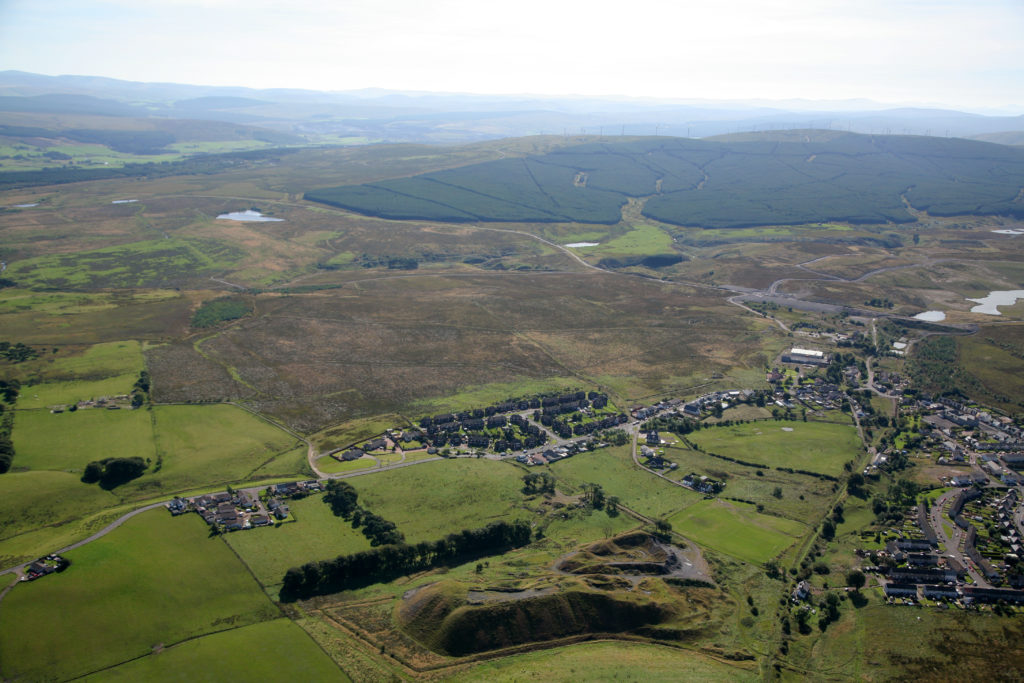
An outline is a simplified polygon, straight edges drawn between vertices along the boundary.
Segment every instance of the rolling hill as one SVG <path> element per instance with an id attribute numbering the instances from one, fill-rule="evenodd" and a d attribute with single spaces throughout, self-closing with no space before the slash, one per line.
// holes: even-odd
<path id="1" fill-rule="evenodd" d="M 1004 215 L 1024 217 L 1024 204 L 1020 199 L 1024 178 L 1024 150 L 972 140 L 909 136 L 879 136 L 811 131 L 795 135 L 790 131 L 782 138 L 776 133 L 747 134 L 736 140 L 698 140 L 679 138 L 631 138 L 566 147 L 541 155 L 504 159 L 411 177 L 361 185 L 314 189 L 304 195 L 310 200 L 385 218 L 453 221 L 574 222 L 612 224 L 620 220 L 620 208 L 632 198 L 644 199 L 643 215 L 673 225 L 724 228 L 840 221 L 855 224 L 909 223 L 915 220 L 907 207 L 937 215 Z"/>

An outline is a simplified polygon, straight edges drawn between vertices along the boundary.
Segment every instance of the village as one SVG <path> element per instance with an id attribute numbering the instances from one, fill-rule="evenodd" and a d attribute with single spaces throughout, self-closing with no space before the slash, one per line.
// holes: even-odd
<path id="1" fill-rule="evenodd" d="M 265 489 L 253 488 L 239 490 L 229 489 L 224 492 L 207 494 L 186 498 L 177 497 L 166 504 L 167 509 L 175 516 L 190 512 L 196 512 L 216 531 L 237 531 L 269 526 L 288 519 L 290 512 L 286 499 L 303 497 L 323 491 L 320 482 L 316 480 L 305 480 L 271 485 Z"/>
<path id="2" fill-rule="evenodd" d="M 1024 466 L 1024 433 L 1011 419 L 945 398 L 933 399 L 910 390 L 904 377 L 892 372 L 871 373 L 861 364 L 808 349 L 794 348 L 779 357 L 780 365 L 766 372 L 770 390 L 733 389 L 709 392 L 691 399 L 667 398 L 652 404 L 632 406 L 627 413 L 618 411 L 600 392 L 579 392 L 504 401 L 487 407 L 420 418 L 416 427 L 394 428 L 359 445 L 327 453 L 341 463 L 371 457 L 376 452 L 423 452 L 432 457 L 481 457 L 514 460 L 526 466 L 540 466 L 637 437 L 636 455 L 648 471 L 675 470 L 679 465 L 665 458 L 663 437 L 653 425 L 661 418 L 685 421 L 728 418 L 730 409 L 743 405 L 761 407 L 774 419 L 793 420 L 830 411 L 847 411 L 859 427 L 879 424 L 866 396 L 869 391 L 894 401 L 903 420 L 904 438 L 869 450 L 870 462 L 862 472 L 871 479 L 906 466 L 908 456 L 950 466 L 951 473 L 933 483 L 939 494 L 929 503 L 912 506 L 897 525 L 877 535 L 876 542 L 856 550 L 864 571 L 873 576 L 891 604 L 953 603 L 966 608 L 977 603 L 1024 604 L 1024 566 L 1021 562 L 1024 508 L 1017 486 L 1023 481 L 1013 470 Z M 166 505 L 173 515 L 194 511 L 217 531 L 236 531 L 268 526 L 289 519 L 288 499 L 321 492 L 323 481 L 307 480 L 175 499 Z M 678 479 L 679 485 L 710 497 L 721 495 L 726 483 L 697 471 Z M 810 584 L 799 580 L 791 597 L 798 602 L 811 597 Z"/>

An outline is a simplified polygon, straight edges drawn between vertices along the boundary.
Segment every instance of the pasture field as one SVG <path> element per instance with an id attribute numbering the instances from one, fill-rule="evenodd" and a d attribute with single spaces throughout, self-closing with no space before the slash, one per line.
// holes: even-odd
<path id="1" fill-rule="evenodd" d="M 718 499 L 701 501 L 668 518 L 675 530 L 700 544 L 750 563 L 761 564 L 776 557 L 810 530 L 806 525 L 795 521 L 758 513 L 752 505 Z"/>
<path id="2" fill-rule="evenodd" d="M 705 451 L 774 467 L 787 467 L 836 476 L 842 473 L 844 463 L 856 459 L 863 450 L 854 426 L 820 422 L 766 421 L 700 430 L 690 434 L 687 438 Z"/>
<path id="3" fill-rule="evenodd" d="M 662 646 L 643 643 L 609 642 L 595 642 L 573 645 L 512 656 L 477 665 L 453 676 L 450 680 L 465 683 L 473 681 L 526 681 L 531 680 L 569 683 L 582 680 L 592 681 L 633 680 L 641 671 L 643 681 L 678 681 L 682 677 L 694 681 L 753 681 L 759 679 L 758 670 L 749 663 L 728 663 L 693 652 Z"/>
<path id="4" fill-rule="evenodd" d="M 116 505 L 120 502 L 116 495 L 99 487 L 82 484 L 77 474 L 52 471 L 27 471 L 23 472 L 10 472 L 0 477 L 0 566 L 7 566 L 3 559 L 6 549 L 3 541 L 17 535 L 48 526 L 61 526 L 72 520 L 81 518 L 84 514 Z"/>
<path id="5" fill-rule="evenodd" d="M 143 367 L 142 346 L 138 341 L 121 341 L 95 345 L 87 348 L 79 354 L 50 354 L 33 361 L 27 370 L 30 374 L 30 383 L 23 386 L 18 402 L 18 409 L 44 408 L 60 404 L 69 404 L 102 396 L 129 394 Z"/>
<path id="6" fill-rule="evenodd" d="M 408 420 L 396 414 L 387 414 L 348 421 L 341 425 L 327 428 L 309 437 L 321 452 L 338 448 L 345 448 L 360 444 L 383 433 L 389 428 L 396 428 L 408 426 Z M 321 458 L 320 463 L 326 463 L 327 459 Z"/>
<path id="7" fill-rule="evenodd" d="M 771 514 L 799 521 L 820 517 L 825 513 L 833 498 L 832 483 L 808 475 L 792 474 L 771 469 L 762 470 L 715 458 L 680 445 L 665 447 L 665 458 L 679 466 L 676 470 L 666 470 L 661 473 L 677 481 L 692 472 L 725 482 L 726 488 L 720 493 L 721 497 L 747 500 L 763 505 L 766 511 Z M 781 489 L 781 498 L 773 494 L 776 488 Z"/>
<path id="8" fill-rule="evenodd" d="M 303 443 L 288 451 L 279 454 L 263 463 L 257 468 L 249 473 L 245 478 L 251 481 L 300 477 L 310 477 L 314 474 L 309 466 L 307 456 L 309 448 Z"/>
<path id="9" fill-rule="evenodd" d="M 17 469 L 50 470 L 81 472 L 89 462 L 110 457 L 156 459 L 150 413 L 146 410 L 110 410 L 99 408 L 90 408 L 76 411 L 53 414 L 44 409 L 17 411 L 12 435 L 16 451 L 13 467 Z"/>
<path id="10" fill-rule="evenodd" d="M 238 677 L 258 677 L 270 671 L 282 680 L 333 681 L 343 682 L 350 680 L 301 628 L 289 619 L 282 618 L 211 634 L 173 646 L 85 678 L 90 683 L 107 683 L 145 681 L 153 683 L 185 681 L 226 680 Z"/>
<path id="11" fill-rule="evenodd" d="M 353 478 L 350 482 L 358 492 L 360 505 L 396 524 L 409 543 L 438 539 L 448 534 L 470 528 L 482 527 L 493 521 L 510 520 L 527 514 L 522 505 L 523 470 L 510 464 L 481 459 L 460 458 L 420 464 L 410 467 Z"/>
<path id="12" fill-rule="evenodd" d="M 588 248 L 581 253 L 589 256 L 640 255 L 649 255 L 673 252 L 671 236 L 656 226 L 649 224 L 637 224 L 624 234 L 595 247 Z"/>
<path id="13" fill-rule="evenodd" d="M 230 628 L 278 618 L 280 614 L 220 538 L 209 538 L 208 528 L 195 514 L 175 518 L 160 509 L 138 515 L 105 537 L 66 554 L 73 564 L 64 573 L 16 586 L 0 605 L 0 660 L 5 678 L 41 679 L 45 678 L 70 679 L 150 653 L 155 646 L 171 646 L 184 640 Z"/>
<path id="14" fill-rule="evenodd" d="M 668 516 L 699 501 L 702 495 L 680 486 L 673 485 L 635 466 L 631 459 L 629 446 L 613 448 L 606 448 L 593 452 L 579 454 L 549 466 L 550 470 L 560 482 L 564 481 L 577 490 L 587 483 L 596 483 L 601 485 L 607 496 L 618 496 L 623 505 L 645 516 L 656 517 Z"/>
<path id="15" fill-rule="evenodd" d="M 150 409 L 126 410 L 87 409 L 55 415 L 43 410 L 17 411 L 13 434 L 16 452 L 14 469 L 47 470 L 81 472 L 88 462 L 109 457 L 141 457 L 149 461 L 149 467 L 142 477 L 118 488 L 117 493 L 124 498 L 137 498 L 165 494 L 257 478 L 272 478 L 306 473 L 305 448 L 293 436 L 237 407 L 228 405 L 156 406 Z"/>
<path id="16" fill-rule="evenodd" d="M 310 561 L 330 559 L 338 555 L 349 554 L 370 548 L 369 542 L 361 532 L 352 528 L 350 524 L 333 514 L 329 506 L 324 503 L 322 494 L 288 502 L 294 520 L 269 527 L 228 534 L 225 539 L 247 565 L 262 585 L 269 589 L 279 586 L 289 567 L 298 566 Z"/>
<path id="17" fill-rule="evenodd" d="M 172 491 L 211 485 L 217 482 L 239 482 L 250 478 L 258 471 L 262 477 L 302 473 L 288 470 L 294 465 L 294 451 L 301 446 L 293 436 L 237 407 L 228 405 L 206 406 L 158 406 L 153 409 L 157 457 L 162 459 L 162 468 L 157 472 L 165 488 Z M 279 458 L 288 464 L 278 472 L 268 466 Z"/>

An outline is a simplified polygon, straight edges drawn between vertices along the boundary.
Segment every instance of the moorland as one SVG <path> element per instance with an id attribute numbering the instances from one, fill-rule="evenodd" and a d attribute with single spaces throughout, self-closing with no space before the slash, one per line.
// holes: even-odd
<path id="1" fill-rule="evenodd" d="M 12 168 L 0 171 L 0 325 L 3 341 L 0 498 L 0 678 L 16 680 L 163 680 L 245 673 L 344 680 L 510 680 L 527 674 L 545 680 L 696 677 L 715 680 L 1004 675 L 1023 658 L 1019 607 L 890 605 L 879 577 L 858 585 L 864 547 L 876 553 L 909 528 L 903 513 L 945 492 L 947 473 L 973 470 L 942 465 L 943 446 L 924 444 L 918 407 L 922 396 L 992 413 L 1006 429 L 1023 422 L 1024 303 L 1001 307 L 999 317 L 972 311 L 974 298 L 1022 287 L 1024 150 L 962 139 L 788 130 L 710 140 L 661 137 L 535 136 L 449 147 L 414 144 L 303 149 L 249 127 L 232 134 L 259 143 L 246 153 L 217 148 L 133 166 L 170 127 L 156 124 L 95 138 L 81 122 L 52 121 L 0 134 L 107 143 L 127 155 L 113 170 Z M 430 415 L 470 413 L 507 400 L 598 391 L 627 423 L 592 436 L 593 447 L 530 466 L 508 454 L 454 446 L 436 454 L 398 441 Z M 163 508 L 175 498 L 245 490 L 265 499 L 270 485 L 313 478 L 346 482 L 359 503 L 336 513 L 329 490 L 289 501 L 289 515 L 264 527 L 233 532 Z M 142 459 L 139 475 L 110 486 L 82 481 L 90 462 Z M 61 572 L 19 582 L 32 560 L 57 551 L 71 563 Z M 783 363 L 791 347 L 817 348 L 830 359 L 819 366 Z M 386 436 L 392 445 L 345 463 L 334 456 Z M 473 545 L 500 525 L 528 532 L 489 546 Z M 371 524 L 391 523 L 403 543 L 376 543 Z M 724 483 L 713 495 L 682 483 L 691 473 Z M 790 598 L 799 581 L 809 584 L 816 617 Z M 382 567 L 378 578 L 343 579 L 361 562 Z M 256 222 L 219 217 L 246 209 L 277 220 Z M 926 310 L 944 314 L 931 323 L 913 317 Z M 681 406 L 712 395 L 694 414 Z M 544 473 L 540 489 L 523 478 Z"/>

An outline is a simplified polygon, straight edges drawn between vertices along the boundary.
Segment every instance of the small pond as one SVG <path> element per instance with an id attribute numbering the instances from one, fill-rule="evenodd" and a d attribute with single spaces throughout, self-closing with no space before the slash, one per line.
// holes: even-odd
<path id="1" fill-rule="evenodd" d="M 578 248 L 598 246 L 600 243 L 592 242 L 576 242 L 572 243 L 563 245 L 570 248 Z"/>
<path id="2" fill-rule="evenodd" d="M 932 310 L 931 311 L 927 311 L 913 315 L 914 319 L 932 322 L 940 322 L 946 320 L 946 315 L 943 311 Z"/>
<path id="3" fill-rule="evenodd" d="M 216 218 L 220 220 L 232 220 L 246 222 L 283 222 L 283 219 L 264 216 L 261 212 L 253 210 L 246 210 L 219 214 Z"/>
<path id="4" fill-rule="evenodd" d="M 1002 291 L 992 291 L 988 296 L 980 298 L 967 298 L 968 301 L 976 302 L 978 305 L 971 308 L 971 313 L 980 313 L 992 315 L 1002 315 L 998 309 L 999 306 L 1009 306 L 1014 304 L 1020 299 L 1024 299 L 1024 290 L 1006 290 Z"/>

